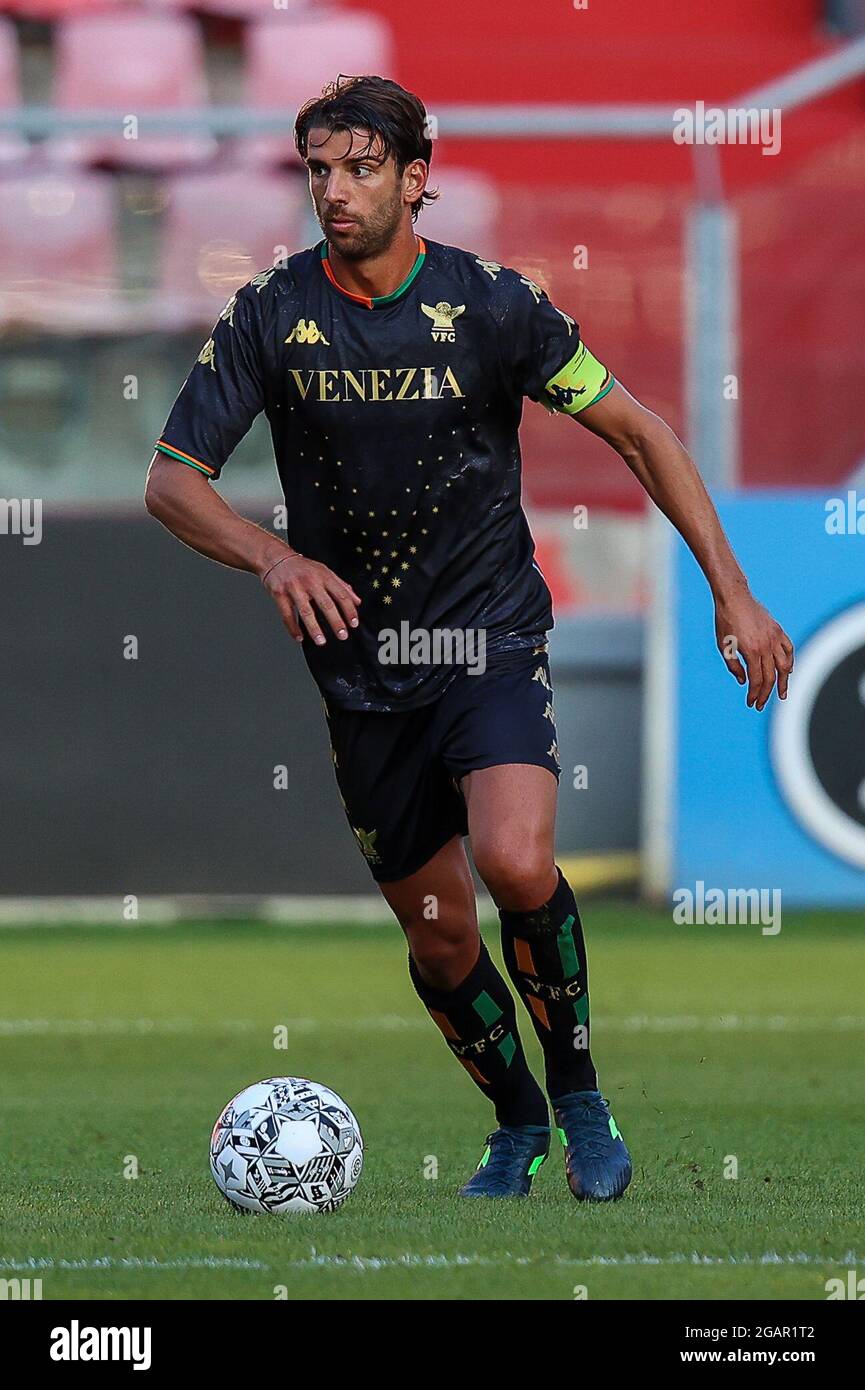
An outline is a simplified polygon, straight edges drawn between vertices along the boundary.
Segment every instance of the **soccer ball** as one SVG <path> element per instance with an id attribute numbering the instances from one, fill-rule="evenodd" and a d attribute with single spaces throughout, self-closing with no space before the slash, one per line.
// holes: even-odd
<path id="1" fill-rule="evenodd" d="M 216 1184 L 227 1201 L 238 1210 L 258 1212 L 332 1211 L 342 1205 L 357 1183 L 363 1164 L 363 1139 L 353 1112 L 335 1092 L 312 1081 L 294 1077 L 277 1077 L 248 1086 L 230 1101 L 215 1123 L 210 1142 L 210 1168 Z"/>

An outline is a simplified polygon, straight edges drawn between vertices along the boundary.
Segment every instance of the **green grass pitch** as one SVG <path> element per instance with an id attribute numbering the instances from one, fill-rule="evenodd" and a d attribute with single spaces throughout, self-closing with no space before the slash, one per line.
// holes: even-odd
<path id="1" fill-rule="evenodd" d="M 634 1156 L 635 1180 L 622 1202 L 588 1207 L 569 1196 L 558 1144 L 527 1202 L 464 1202 L 453 1195 L 479 1158 L 492 1113 L 422 1010 L 407 979 L 405 948 L 398 927 L 295 927 L 208 923 L 171 926 L 0 928 L 0 1045 L 3 1053 L 0 1154 L 0 1278 L 42 1278 L 42 1298 L 128 1299 L 574 1299 L 582 1290 L 591 1299 L 826 1299 L 825 1283 L 863 1259 L 861 1132 L 865 940 L 853 916 L 812 913 L 786 917 L 779 936 L 765 938 L 755 926 L 673 926 L 669 915 L 623 901 L 585 903 L 595 1054 L 604 1091 Z M 358 1190 L 339 1212 L 326 1216 L 241 1217 L 220 1198 L 206 1166 L 209 1133 L 220 1107 L 251 1081 L 278 1074 L 302 1074 L 330 1085 L 349 1101 L 363 1128 L 367 1160 Z M 521 1012 L 521 1029 L 534 1066 L 540 1052 Z M 278 1025 L 287 1026 L 288 1049 L 273 1047 Z"/>

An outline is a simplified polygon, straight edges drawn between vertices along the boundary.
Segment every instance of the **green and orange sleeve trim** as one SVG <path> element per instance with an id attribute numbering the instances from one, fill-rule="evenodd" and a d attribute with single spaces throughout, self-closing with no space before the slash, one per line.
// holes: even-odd
<path id="1" fill-rule="evenodd" d="M 160 439 L 155 444 L 156 449 L 200 471 L 210 478 L 217 474 L 216 469 Z"/>

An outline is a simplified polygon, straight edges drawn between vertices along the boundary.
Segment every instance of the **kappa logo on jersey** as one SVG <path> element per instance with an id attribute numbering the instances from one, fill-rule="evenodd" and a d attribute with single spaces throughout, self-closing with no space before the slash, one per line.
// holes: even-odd
<path id="1" fill-rule="evenodd" d="M 255 288 L 258 295 L 266 287 L 270 280 L 276 272 L 276 267 L 274 266 L 257 274 L 250 279 L 249 284 Z"/>
<path id="2" fill-rule="evenodd" d="M 455 342 L 454 320 L 465 312 L 465 305 L 453 306 L 443 300 L 432 307 L 422 303 L 421 308 L 423 313 L 432 320 L 431 336 L 434 342 Z"/>
<path id="3" fill-rule="evenodd" d="M 209 365 L 212 371 L 216 372 L 215 361 L 215 346 L 214 339 L 210 338 L 203 346 L 197 358 L 197 362 L 202 365 Z"/>
<path id="4" fill-rule="evenodd" d="M 313 319 L 308 322 L 302 317 L 284 340 L 287 343 L 298 343 L 312 345 L 322 344 L 330 347 L 330 343 Z"/>

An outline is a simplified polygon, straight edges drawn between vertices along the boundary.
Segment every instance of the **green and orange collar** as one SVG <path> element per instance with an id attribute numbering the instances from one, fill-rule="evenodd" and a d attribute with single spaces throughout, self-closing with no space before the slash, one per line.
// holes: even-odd
<path id="1" fill-rule="evenodd" d="M 320 244 L 319 251 L 323 269 L 329 281 L 337 291 L 347 298 L 369 309 L 377 309 L 386 307 L 402 296 L 410 287 L 423 267 L 427 252 L 425 242 L 418 235 L 418 253 L 412 269 L 400 285 L 388 295 L 369 297 L 346 290 L 336 279 L 330 263 L 328 242 L 325 238 Z"/>

